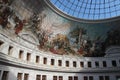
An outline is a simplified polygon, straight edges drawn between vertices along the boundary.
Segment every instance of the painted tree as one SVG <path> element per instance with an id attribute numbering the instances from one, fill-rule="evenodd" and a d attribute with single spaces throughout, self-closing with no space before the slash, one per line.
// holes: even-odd
<path id="1" fill-rule="evenodd" d="M 75 43 L 78 44 L 82 45 L 83 43 L 82 39 L 83 35 L 85 35 L 87 32 L 87 30 L 81 27 L 77 26 L 77 28 L 76 28 L 70 32 L 70 37 L 75 38 L 76 39 Z"/>

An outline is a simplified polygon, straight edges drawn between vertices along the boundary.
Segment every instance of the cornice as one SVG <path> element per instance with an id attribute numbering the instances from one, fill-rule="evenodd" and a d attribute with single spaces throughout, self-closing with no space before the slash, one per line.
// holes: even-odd
<path id="1" fill-rule="evenodd" d="M 114 67 L 100 68 L 78 68 L 80 69 L 76 68 L 77 69 L 73 68 L 59 67 L 47 65 L 39 65 L 31 62 L 23 61 L 13 57 L 11 57 L 5 54 L 1 53 L 0 54 L 0 63 L 3 65 L 16 67 L 28 69 L 36 70 L 41 71 L 54 72 L 69 73 L 99 73 L 114 72 L 119 72 L 120 71 L 120 67 Z"/>

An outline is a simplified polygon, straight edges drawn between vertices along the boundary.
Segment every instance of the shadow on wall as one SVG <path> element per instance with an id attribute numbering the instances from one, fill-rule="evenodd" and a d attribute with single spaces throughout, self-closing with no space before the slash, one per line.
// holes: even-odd
<path id="1" fill-rule="evenodd" d="M 11 65 L 6 62 L 9 62 L 6 57 L 1 56 L 3 57 L 0 58 L 0 80 L 18 80 L 16 74 L 15 69 L 11 67 Z M 4 54 L 0 52 L 0 55 L 3 55 L 4 55 Z"/>

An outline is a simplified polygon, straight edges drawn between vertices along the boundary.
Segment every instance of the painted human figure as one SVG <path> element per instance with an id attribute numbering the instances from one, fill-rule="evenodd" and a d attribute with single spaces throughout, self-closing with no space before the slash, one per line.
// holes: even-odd
<path id="1" fill-rule="evenodd" d="M 31 18 L 33 25 L 32 24 L 33 32 L 34 33 L 38 34 L 35 32 L 37 31 L 41 31 L 41 28 L 43 20 L 46 16 L 44 13 L 44 15 L 40 15 L 40 16 L 37 14 L 35 12 Z"/>
<path id="2" fill-rule="evenodd" d="M 82 47 L 81 45 L 80 50 L 79 48 L 77 52 L 81 55 L 83 55 L 84 51 L 83 45 Z"/>
<path id="3" fill-rule="evenodd" d="M 21 21 L 21 19 L 18 24 L 16 24 L 15 30 L 15 34 L 17 34 L 17 35 L 22 31 L 24 24 L 26 21 L 25 20 Z"/>
<path id="4" fill-rule="evenodd" d="M 1 6 L 0 9 L 0 24 L 1 24 L 3 28 L 5 28 L 8 22 L 8 19 L 11 14 L 12 16 L 13 10 L 8 6 Z"/>

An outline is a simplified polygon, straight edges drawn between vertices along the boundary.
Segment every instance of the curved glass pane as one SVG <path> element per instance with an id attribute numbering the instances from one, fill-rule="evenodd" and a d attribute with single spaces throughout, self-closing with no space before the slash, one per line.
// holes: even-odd
<path id="1" fill-rule="evenodd" d="M 120 15 L 120 0 L 50 0 L 51 3 L 60 10 L 69 15 L 77 18 L 86 19 L 94 20 L 105 19 L 115 17 Z"/>

